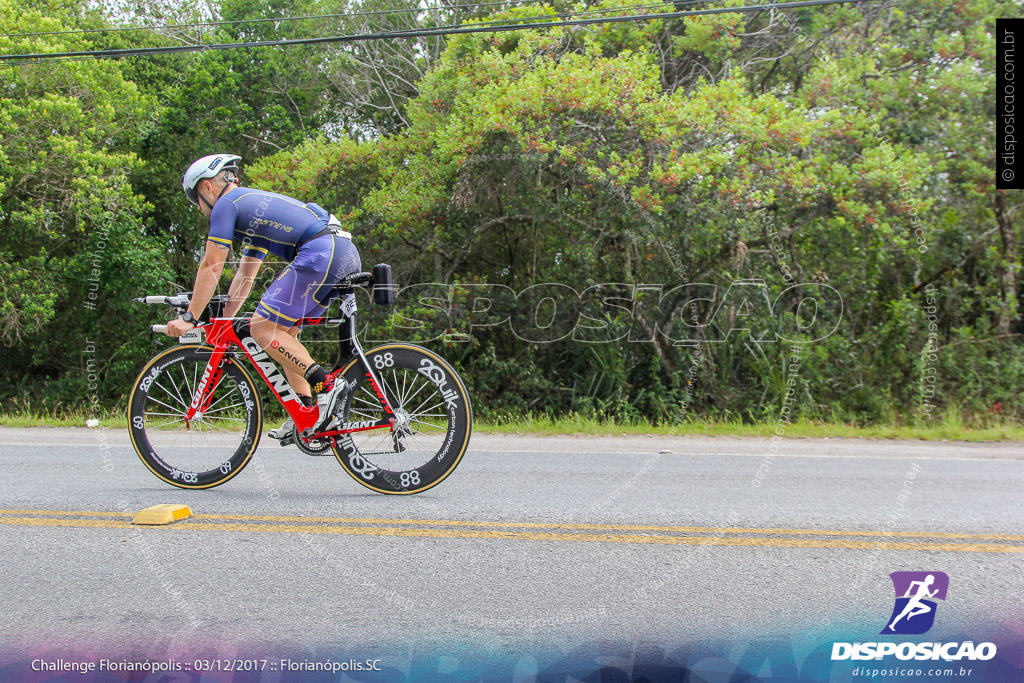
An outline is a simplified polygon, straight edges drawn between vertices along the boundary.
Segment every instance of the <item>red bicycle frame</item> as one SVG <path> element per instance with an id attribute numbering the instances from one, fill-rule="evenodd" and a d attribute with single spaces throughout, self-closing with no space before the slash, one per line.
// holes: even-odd
<path id="1" fill-rule="evenodd" d="M 324 318 L 302 318 L 297 324 L 309 326 L 338 322 L 341 333 L 339 337 L 339 353 L 333 369 L 337 371 L 353 354 L 362 365 L 365 376 L 385 415 L 381 419 L 344 423 L 334 429 L 314 433 L 310 432 L 320 419 L 318 406 L 306 407 L 292 389 L 284 375 L 262 347 L 251 337 L 248 319 L 214 318 L 196 327 L 206 333 L 207 344 L 212 347 L 210 358 L 197 386 L 185 418 L 186 429 L 190 428 L 191 421 L 209 409 L 216 388 L 223 376 L 224 362 L 237 362 L 236 346 L 246 356 L 294 422 L 296 433 L 304 438 L 333 438 L 344 434 L 375 429 L 389 428 L 394 431 L 394 411 L 383 389 L 383 385 L 367 360 L 356 335 L 355 316 L 355 297 L 350 293 L 343 298 L 343 317 L 335 321 Z"/>

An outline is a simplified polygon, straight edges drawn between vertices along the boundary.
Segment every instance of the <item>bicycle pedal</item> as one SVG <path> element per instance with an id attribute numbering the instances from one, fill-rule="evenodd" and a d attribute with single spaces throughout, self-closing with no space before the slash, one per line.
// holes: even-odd
<path id="1" fill-rule="evenodd" d="M 295 444 L 295 438 L 293 433 L 279 440 L 279 446 L 284 447 Z"/>
<path id="2" fill-rule="evenodd" d="M 285 431 L 281 428 L 275 428 L 267 431 L 267 435 L 268 437 L 279 441 L 284 439 L 293 438 L 294 434 L 294 428 Z"/>

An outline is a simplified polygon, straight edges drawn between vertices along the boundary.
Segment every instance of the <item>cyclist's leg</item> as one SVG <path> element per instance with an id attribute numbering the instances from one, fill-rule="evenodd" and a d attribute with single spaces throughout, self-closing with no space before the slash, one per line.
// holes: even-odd
<path id="1" fill-rule="evenodd" d="M 309 386 L 303 377 L 305 373 L 315 362 L 301 343 L 290 331 L 293 325 L 266 318 L 258 310 L 252 317 L 250 326 L 253 337 L 275 362 L 280 365 L 293 390 L 298 394 L 309 395 Z"/>
<path id="2" fill-rule="evenodd" d="M 267 289 L 253 315 L 250 326 L 253 337 L 275 362 L 281 366 L 293 390 L 298 394 L 309 395 L 309 386 L 303 377 L 305 373 L 315 362 L 305 348 L 297 338 L 298 322 L 305 314 L 310 299 L 305 282 L 308 278 L 308 274 L 297 268 L 294 263 L 284 269 Z"/>
<path id="3" fill-rule="evenodd" d="M 308 383 L 297 369 L 286 364 L 281 367 L 292 388 L 301 396 L 310 396 Z M 302 327 L 297 325 L 288 329 L 287 332 L 290 336 L 297 339 Z"/>
<path id="4" fill-rule="evenodd" d="M 282 369 L 290 386 L 299 397 L 303 405 L 308 406 L 313 405 L 309 384 L 301 374 L 288 364 L 284 364 Z M 292 419 L 289 415 L 280 427 L 269 431 L 269 437 L 280 440 L 280 445 L 285 446 L 294 442 L 294 424 Z M 286 332 L 292 337 L 296 339 L 302 327 L 297 325 L 290 328 Z"/>
<path id="5" fill-rule="evenodd" d="M 315 317 L 322 313 L 332 290 L 340 278 L 359 270 L 361 264 L 357 250 L 350 240 L 333 236 L 324 236 L 308 243 L 302 248 L 294 261 L 276 278 L 262 298 L 253 317 L 251 326 L 254 337 L 284 369 L 292 387 L 298 393 L 309 395 L 310 387 L 304 376 L 316 362 L 297 338 L 299 320 L 304 317 Z"/>
<path id="6" fill-rule="evenodd" d="M 309 252 L 309 261 L 316 265 L 319 279 L 312 282 L 308 291 L 313 304 L 306 315 L 319 316 L 325 308 L 338 281 L 350 273 L 358 272 L 361 264 L 357 250 L 351 240 L 331 235 L 313 240 L 305 246 L 316 246 L 320 253 Z M 327 368 L 316 365 L 305 376 L 310 383 L 321 416 L 316 428 L 321 430 L 338 418 L 339 409 L 352 386 L 340 376 L 341 369 L 329 372 Z"/>

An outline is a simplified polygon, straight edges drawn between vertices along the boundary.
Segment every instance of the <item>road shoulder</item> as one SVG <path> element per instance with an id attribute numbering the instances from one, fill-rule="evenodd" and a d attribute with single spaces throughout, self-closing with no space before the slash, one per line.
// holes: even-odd
<path id="1" fill-rule="evenodd" d="M 1015 442 L 966 442 L 840 438 L 801 439 L 778 437 L 684 436 L 643 435 L 545 435 L 477 432 L 472 436 L 471 451 L 510 452 L 657 454 L 675 457 L 713 454 L 758 457 L 863 457 L 949 459 L 995 459 L 1024 460 L 1024 446 Z M 57 427 L 53 428 L 16 428 L 0 427 L 0 445 L 87 445 L 91 443 L 130 446 L 127 429 Z"/>

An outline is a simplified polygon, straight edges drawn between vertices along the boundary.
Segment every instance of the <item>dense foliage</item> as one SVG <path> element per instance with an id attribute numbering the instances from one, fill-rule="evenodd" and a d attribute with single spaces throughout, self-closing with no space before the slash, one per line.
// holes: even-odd
<path id="1" fill-rule="evenodd" d="M 328 206 L 355 232 L 365 265 L 390 261 L 403 291 L 393 311 L 369 311 L 368 337 L 414 340 L 438 348 L 462 369 L 480 415 L 579 413 L 675 422 L 694 416 L 736 416 L 752 420 L 801 416 L 858 421 L 928 421 L 952 406 L 974 417 L 1023 415 L 1024 349 L 1020 308 L 1020 193 L 994 190 L 994 17 L 1013 15 L 1015 4 L 1000 1 L 882 0 L 857 5 L 665 19 L 673 5 L 645 6 L 649 21 L 319 48 L 256 49 L 109 62 L 73 62 L 0 69 L 0 335 L 5 344 L 3 397 L 27 396 L 73 405 L 92 400 L 88 378 L 98 373 L 97 398 L 120 401 L 147 352 L 144 329 L 154 316 L 128 305 L 128 297 L 190 285 L 205 223 L 182 199 L 177 181 L 189 160 L 214 150 L 242 153 L 248 182 Z M 224 0 L 214 8 L 221 20 L 362 11 L 350 17 L 209 27 L 196 34 L 153 32 L 0 38 L 3 52 L 52 51 L 85 45 L 139 45 L 281 37 L 511 18 L 538 19 L 606 7 L 633 14 L 626 0 L 583 5 L 531 5 L 489 14 L 459 8 L 407 14 L 391 0 L 370 0 L 358 6 L 272 0 Z M 3 34 L 104 24 L 72 2 L 44 9 L 1 0 Z M 149 20 L 180 21 L 201 16 L 202 8 L 170 3 Z M 98 284 L 98 307 L 88 308 L 91 275 Z"/>

